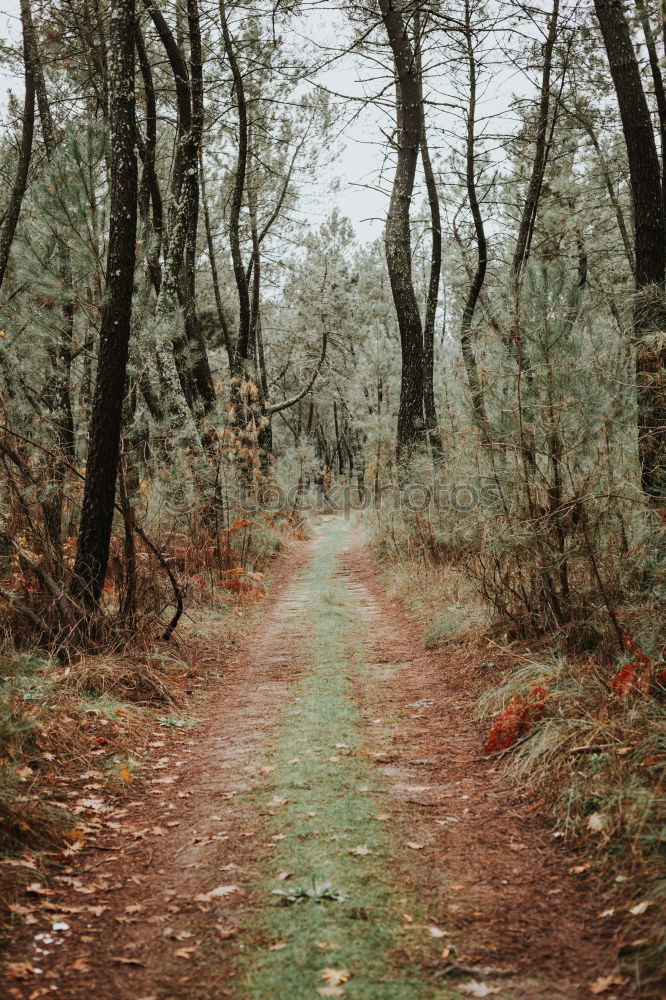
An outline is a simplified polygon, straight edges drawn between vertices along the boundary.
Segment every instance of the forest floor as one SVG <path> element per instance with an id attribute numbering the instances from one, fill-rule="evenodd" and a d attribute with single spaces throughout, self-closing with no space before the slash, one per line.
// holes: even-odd
<path id="1" fill-rule="evenodd" d="M 562 846 L 534 809 L 506 786 L 499 764 L 481 757 L 482 738 L 465 676 L 471 650 L 448 647 L 446 653 L 424 650 L 419 631 L 399 603 L 389 600 L 363 546 L 361 531 L 342 517 L 324 518 L 311 541 L 298 544 L 285 577 L 272 588 L 261 617 L 229 661 L 212 621 L 204 641 L 219 658 L 220 680 L 210 689 L 196 726 L 157 729 L 152 742 L 160 755 L 152 779 L 141 784 L 128 801 L 109 805 L 96 800 L 102 833 L 74 855 L 65 874 L 38 879 L 26 893 L 35 902 L 28 925 L 17 929 L 5 975 L 5 994 L 19 999 L 55 995 L 68 1000 L 195 1000 L 230 997 L 234 1000 L 290 1000 L 334 996 L 357 1000 L 418 1000 L 494 996 L 508 1000 L 568 1000 L 595 995 L 622 1000 L 634 995 L 618 973 L 612 923 L 601 918 L 605 901 L 593 874 Z"/>

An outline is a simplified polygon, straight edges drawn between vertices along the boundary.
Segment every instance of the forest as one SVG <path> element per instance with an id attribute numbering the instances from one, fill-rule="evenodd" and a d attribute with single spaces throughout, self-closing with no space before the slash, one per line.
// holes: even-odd
<path id="1" fill-rule="evenodd" d="M 6 997 L 120 1000 L 288 1000 L 340 995 L 352 1000 L 663 998 L 666 987 L 666 725 L 666 8 L 652 0 L 56 0 L 8 0 L 3 15 L 0 157 L 0 936 Z"/>

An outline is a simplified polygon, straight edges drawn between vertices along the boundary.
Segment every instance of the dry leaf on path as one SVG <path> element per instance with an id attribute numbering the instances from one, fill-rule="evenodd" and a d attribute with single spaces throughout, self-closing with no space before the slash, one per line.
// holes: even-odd
<path id="1" fill-rule="evenodd" d="M 428 929 L 429 934 L 435 938 L 443 938 L 448 933 L 435 926 L 429 926 Z"/>
<path id="2" fill-rule="evenodd" d="M 652 903 L 649 901 L 642 901 L 629 909 L 630 914 L 637 916 L 645 913 Z"/>
<path id="3" fill-rule="evenodd" d="M 478 981 L 471 981 L 467 983 L 462 984 L 458 987 L 459 991 L 474 997 L 485 997 L 501 993 L 500 987 L 490 986 Z"/>
<path id="4" fill-rule="evenodd" d="M 362 856 L 368 855 L 371 853 L 369 849 L 366 845 L 357 845 L 355 848 L 348 849 L 347 853 L 351 855 Z"/>
<path id="5" fill-rule="evenodd" d="M 327 967 L 322 970 L 320 974 L 321 978 L 327 985 L 338 986 L 346 982 L 351 978 L 351 974 L 349 971 Z"/>
<path id="6" fill-rule="evenodd" d="M 413 850 L 420 850 L 424 848 L 426 844 L 413 841 L 410 841 L 405 845 L 409 848 Z"/>
<path id="7" fill-rule="evenodd" d="M 220 939 L 225 940 L 229 939 L 235 936 L 239 933 L 239 928 L 235 926 L 231 927 L 216 927 L 217 934 Z"/>
<path id="8" fill-rule="evenodd" d="M 341 986 L 327 986 L 323 987 L 317 988 L 316 992 L 322 997 L 340 997 L 344 995 L 344 988 Z"/>
<path id="9" fill-rule="evenodd" d="M 189 946 L 177 949 L 174 952 L 175 957 L 181 958 L 186 960 L 190 960 L 195 953 L 199 950 L 199 945 Z"/>
<path id="10" fill-rule="evenodd" d="M 598 977 L 594 982 L 590 984 L 589 989 L 590 993 L 594 995 L 599 995 L 609 990 L 616 985 L 622 985 L 625 980 L 621 975 L 615 974 Z"/>
<path id="11" fill-rule="evenodd" d="M 284 941 L 279 941 L 275 942 L 269 946 L 268 950 L 271 952 L 279 951 L 285 949 L 288 945 L 288 941 L 282 940 Z"/>
<path id="12" fill-rule="evenodd" d="M 35 975 L 35 968 L 30 962 L 24 961 L 6 963 L 3 971 L 9 978 L 21 980 L 26 980 Z"/>
<path id="13" fill-rule="evenodd" d="M 219 886 L 206 893 L 197 894 L 194 898 L 195 902 L 210 902 L 212 899 L 224 897 L 230 895 L 239 891 L 237 885 L 226 885 L 222 886 Z"/>
<path id="14" fill-rule="evenodd" d="M 589 817 L 586 825 L 588 830 L 592 832 L 601 832 L 604 827 L 604 820 L 602 815 L 597 812 L 593 812 Z"/>

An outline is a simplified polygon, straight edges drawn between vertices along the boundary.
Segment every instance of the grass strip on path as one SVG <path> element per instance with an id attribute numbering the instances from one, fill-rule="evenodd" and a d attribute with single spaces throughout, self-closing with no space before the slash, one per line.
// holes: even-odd
<path id="1" fill-rule="evenodd" d="M 271 869 L 257 888 L 267 901 L 253 928 L 258 939 L 269 940 L 262 953 L 253 952 L 246 971 L 247 996 L 255 1000 L 297 1000 L 322 996 L 343 996 L 351 1000 L 422 1000 L 460 996 L 455 990 L 428 982 L 426 967 L 435 968 L 441 945 L 422 924 L 419 903 L 392 880 L 391 859 L 395 849 L 384 807 L 383 782 L 363 754 L 362 721 L 351 692 L 354 673 L 364 669 L 362 637 L 365 625 L 354 606 L 343 580 L 336 577 L 336 558 L 345 542 L 349 525 L 337 518 L 324 526 L 315 558 L 303 586 L 310 596 L 303 609 L 311 635 L 303 650 L 304 675 L 278 727 L 271 798 L 268 803 L 276 848 Z M 413 918 L 405 929 L 404 912 Z"/>

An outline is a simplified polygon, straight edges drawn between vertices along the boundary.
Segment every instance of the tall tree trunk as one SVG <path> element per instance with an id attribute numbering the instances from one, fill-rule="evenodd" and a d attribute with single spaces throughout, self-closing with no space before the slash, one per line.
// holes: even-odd
<path id="1" fill-rule="evenodd" d="M 183 310 L 184 334 L 173 339 L 173 354 L 182 393 L 194 415 L 198 415 L 199 405 L 208 413 L 216 400 L 206 348 L 194 303 L 194 267 L 199 201 L 199 160 L 203 123 L 203 92 L 201 43 L 197 0 L 188 0 L 187 8 L 191 58 L 190 71 L 181 47 L 153 0 L 142 0 L 150 14 L 168 58 L 175 84 L 178 115 L 177 144 L 173 171 L 169 234 L 157 311 L 158 315 L 168 320 L 180 306 Z M 171 360 L 162 348 L 158 359 L 165 381 L 173 383 Z"/>
<path id="2" fill-rule="evenodd" d="M 513 269 L 515 276 L 519 277 L 524 268 L 529 256 L 547 160 L 548 152 L 548 130 L 551 101 L 551 81 L 554 49 L 558 33 L 559 0 L 554 0 L 549 22 L 547 37 L 543 49 L 543 60 L 539 107 L 537 115 L 535 143 L 535 151 L 529 183 L 521 217 L 513 260 Z"/>
<path id="3" fill-rule="evenodd" d="M 437 187 L 428 145 L 425 114 L 422 110 L 420 151 L 431 217 L 431 257 L 429 278 L 423 327 L 423 369 L 424 413 L 428 437 L 434 459 L 443 455 L 442 439 L 437 415 L 434 392 L 434 336 L 441 274 L 442 252 L 441 216 Z M 423 110 L 423 71 L 421 53 L 421 27 L 418 9 L 414 16 L 414 30 L 416 65 L 420 94 L 420 105 Z"/>
<path id="4" fill-rule="evenodd" d="M 0 289 L 3 283 L 27 185 L 33 143 L 35 112 L 35 79 L 34 62 L 36 51 L 34 31 L 29 0 L 21 0 L 21 15 L 23 42 L 24 80 L 24 102 L 22 122 L 22 131 L 16 171 L 8 205 L 0 232 Z"/>
<path id="5" fill-rule="evenodd" d="M 59 563 L 61 554 L 62 516 L 68 467 L 76 462 L 74 422 L 71 401 L 71 384 L 72 346 L 74 329 L 73 281 L 69 249 L 65 241 L 58 241 L 56 252 L 58 256 L 59 278 L 66 296 L 62 309 L 62 322 L 57 345 L 49 351 L 52 369 L 46 394 L 46 403 L 53 420 L 58 453 L 51 462 L 50 475 L 53 486 L 53 494 L 44 504 L 45 523 L 51 546 Z M 33 59 L 36 97 L 47 160 L 51 162 L 55 156 L 57 145 L 56 134 L 36 37 L 33 33 Z"/>
<path id="6" fill-rule="evenodd" d="M 251 311 L 248 281 L 242 258 L 240 239 L 240 218 L 245 188 L 248 157 L 248 118 L 243 79 L 228 25 L 224 0 L 220 0 L 219 6 L 225 53 L 232 72 L 234 93 L 236 100 L 239 133 L 237 158 L 230 210 L 229 229 L 230 246 L 235 279 L 237 287 L 239 308 L 239 326 L 234 353 L 234 368 L 232 375 L 236 380 L 243 376 L 251 348 Z"/>
<path id="7" fill-rule="evenodd" d="M 396 136 L 397 160 L 385 231 L 385 246 L 387 265 L 400 334 L 402 367 L 397 436 L 397 452 L 399 463 L 404 462 L 424 437 L 423 417 L 424 379 L 422 324 L 413 284 L 410 223 L 410 208 L 423 129 L 423 120 L 419 82 L 413 53 L 402 16 L 392 0 L 379 0 L 380 10 L 393 56 L 396 86 Z"/>
<path id="8" fill-rule="evenodd" d="M 106 277 L 106 295 L 101 322 L 99 354 L 90 428 L 87 467 L 72 588 L 73 593 L 94 611 L 98 608 L 107 568 L 113 517 L 131 321 L 137 215 L 137 167 L 134 150 L 135 142 L 134 49 L 135 33 L 135 0 L 115 0 L 110 32 L 111 135 L 110 222 Z"/>
<path id="9" fill-rule="evenodd" d="M 467 112 L 466 147 L 466 185 L 469 203 L 474 223 L 477 252 L 477 265 L 473 274 L 462 315 L 460 335 L 461 349 L 474 412 L 483 438 L 488 441 L 488 424 L 484 398 L 472 337 L 472 324 L 477 304 L 484 284 L 487 266 L 487 241 L 477 193 L 475 154 L 475 129 L 477 90 L 477 66 L 471 22 L 469 0 L 465 2 L 465 43 L 468 66 L 469 88 L 469 102 Z"/>
<path id="10" fill-rule="evenodd" d="M 650 112 L 644 91 L 630 31 L 621 0 L 595 0 L 595 8 L 606 50 L 619 108 L 628 157 L 635 226 L 636 300 L 634 312 L 634 326 L 636 337 L 636 362 L 639 454 L 642 487 L 648 496 L 662 497 L 666 486 L 666 377 L 666 351 L 649 336 L 657 329 L 664 329 L 664 281 L 666 266 L 665 222 L 659 162 Z"/>
<path id="11" fill-rule="evenodd" d="M 658 53 L 654 34 L 644 0 L 635 0 L 636 7 L 643 30 L 653 80 L 655 100 L 659 122 L 660 136 L 662 194 L 666 213 L 666 91 L 664 85 L 660 59 Z"/>

